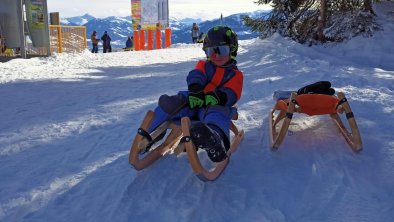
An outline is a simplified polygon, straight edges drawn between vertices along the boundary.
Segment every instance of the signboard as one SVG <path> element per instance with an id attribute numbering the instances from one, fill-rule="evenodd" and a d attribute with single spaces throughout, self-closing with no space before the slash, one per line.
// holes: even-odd
<path id="1" fill-rule="evenodd" d="M 169 23 L 168 0 L 131 0 L 132 6 L 132 20 L 134 29 L 139 25 L 146 29 L 154 29 L 158 26 L 161 28 L 168 27 Z"/>
<path id="2" fill-rule="evenodd" d="M 131 6 L 132 22 L 134 31 L 136 28 L 137 30 L 137 25 L 140 25 L 141 23 L 141 0 L 131 0 Z"/>
<path id="3" fill-rule="evenodd" d="M 49 44 L 49 38 L 48 19 L 46 5 L 46 0 L 26 0 L 26 10 L 27 20 L 30 36 L 34 47 L 47 47 Z"/>
<path id="4" fill-rule="evenodd" d="M 32 24 L 32 28 L 37 29 L 43 29 L 45 28 L 44 13 L 44 9 L 43 0 L 31 0 L 29 6 L 28 10 L 30 11 L 30 21 L 28 21 Z"/>

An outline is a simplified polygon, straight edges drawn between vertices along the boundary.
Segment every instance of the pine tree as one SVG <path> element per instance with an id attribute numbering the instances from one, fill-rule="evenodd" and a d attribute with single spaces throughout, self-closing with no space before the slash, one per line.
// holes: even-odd
<path id="1" fill-rule="evenodd" d="M 289 37 L 301 43 L 313 43 L 329 41 L 342 41 L 356 35 L 363 34 L 371 35 L 372 31 L 380 28 L 373 19 L 374 13 L 372 9 L 372 0 L 259 0 L 255 3 L 259 5 L 266 4 L 270 4 L 273 9 L 269 14 L 262 18 L 254 19 L 247 16 L 243 17 L 244 24 L 248 26 L 253 30 L 261 33 L 263 38 L 271 35 L 276 32 L 283 36 Z"/>
<path id="2" fill-rule="evenodd" d="M 364 11 L 369 12 L 374 15 L 376 15 L 372 7 L 372 0 L 364 0 Z"/>

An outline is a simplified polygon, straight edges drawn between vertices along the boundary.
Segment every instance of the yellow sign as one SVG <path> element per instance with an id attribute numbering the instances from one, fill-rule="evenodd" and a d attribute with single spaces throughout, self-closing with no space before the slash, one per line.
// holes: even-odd
<path id="1" fill-rule="evenodd" d="M 31 16 L 32 28 L 39 29 L 44 29 L 45 27 L 45 20 L 44 11 L 43 0 L 31 0 L 30 10 Z"/>
<path id="2" fill-rule="evenodd" d="M 138 25 L 141 23 L 141 0 L 131 0 L 131 7 L 132 21 L 133 29 L 136 30 Z"/>

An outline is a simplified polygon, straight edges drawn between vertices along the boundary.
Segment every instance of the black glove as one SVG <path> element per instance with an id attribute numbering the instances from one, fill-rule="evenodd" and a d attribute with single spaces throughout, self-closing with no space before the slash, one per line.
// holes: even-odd
<path id="1" fill-rule="evenodd" d="M 217 91 L 210 92 L 205 95 L 205 104 L 206 106 L 215 105 L 219 105 L 224 106 L 227 102 L 227 94 L 220 90 L 215 90 Z"/>
<path id="2" fill-rule="evenodd" d="M 188 87 L 189 92 L 188 97 L 189 107 L 192 109 L 196 108 L 200 108 L 204 106 L 204 103 L 205 95 L 203 91 L 203 86 L 197 84 L 193 84 L 189 86 Z"/>

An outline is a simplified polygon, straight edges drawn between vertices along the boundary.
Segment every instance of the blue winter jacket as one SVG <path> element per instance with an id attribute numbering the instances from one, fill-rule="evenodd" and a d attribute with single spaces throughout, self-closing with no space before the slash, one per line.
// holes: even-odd
<path id="1" fill-rule="evenodd" d="M 221 90 L 222 92 L 226 93 L 227 97 L 227 101 L 226 106 L 232 106 L 240 99 L 242 92 L 243 78 L 243 74 L 236 66 L 235 62 L 228 66 L 224 67 L 218 67 L 210 61 L 206 61 L 200 60 L 192 71 L 190 71 L 187 77 L 187 83 L 190 87 L 191 84 L 198 84 L 204 87 L 204 92 L 207 93 L 211 91 Z"/>

